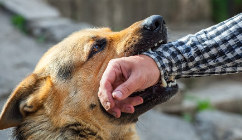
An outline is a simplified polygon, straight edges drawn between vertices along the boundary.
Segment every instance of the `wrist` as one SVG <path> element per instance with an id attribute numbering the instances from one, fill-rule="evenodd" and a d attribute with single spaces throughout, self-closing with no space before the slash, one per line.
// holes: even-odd
<path id="1" fill-rule="evenodd" d="M 138 56 L 142 58 L 142 62 L 140 63 L 144 63 L 144 67 L 146 67 L 143 69 L 147 70 L 148 75 L 146 76 L 148 76 L 147 79 L 152 79 L 152 81 L 150 81 L 152 85 L 151 86 L 155 85 L 156 84 L 160 81 L 161 74 L 156 62 L 150 57 L 146 55 L 141 54 L 141 55 Z"/>

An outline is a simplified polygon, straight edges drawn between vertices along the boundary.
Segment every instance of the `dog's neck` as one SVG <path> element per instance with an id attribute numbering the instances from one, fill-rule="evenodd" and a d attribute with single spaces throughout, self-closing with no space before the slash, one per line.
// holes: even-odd
<path id="1" fill-rule="evenodd" d="M 38 140 L 43 139 L 50 140 L 48 139 L 55 140 L 71 140 L 88 139 L 86 140 L 93 139 L 97 140 L 114 139 L 120 140 L 127 139 L 138 139 L 137 135 L 136 134 L 134 126 L 133 127 L 125 128 L 117 126 L 117 132 L 115 133 L 110 134 L 110 132 L 103 132 L 106 130 L 98 130 L 97 128 L 87 124 L 82 125 L 80 124 L 74 124 L 68 125 L 62 128 L 54 127 L 53 124 L 47 115 L 43 113 L 39 113 L 33 118 L 29 118 L 24 121 L 23 122 L 20 126 L 16 127 L 14 131 L 13 132 L 13 137 L 17 140 Z M 121 130 L 126 128 L 126 131 Z M 118 131 L 119 127 L 121 129 Z M 125 132 L 126 133 L 121 133 L 121 132 Z"/>
<path id="2" fill-rule="evenodd" d="M 84 126 L 79 124 L 68 125 L 62 128 L 54 127 L 50 119 L 45 115 L 47 114 L 39 114 L 34 116 L 36 117 L 26 119 L 20 126 L 16 127 L 14 131 L 13 132 L 13 138 L 14 136 L 16 140 L 38 140 L 42 139 L 51 140 L 76 140 L 85 138 L 86 139 L 95 139 L 99 140 L 106 139 L 102 137 L 104 136 L 99 135 L 98 131 L 96 130 L 91 130 L 88 126 Z"/>

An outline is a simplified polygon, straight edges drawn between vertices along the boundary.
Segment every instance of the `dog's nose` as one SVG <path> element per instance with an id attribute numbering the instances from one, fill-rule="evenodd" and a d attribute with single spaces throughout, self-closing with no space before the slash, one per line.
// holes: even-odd
<path id="1" fill-rule="evenodd" d="M 162 27 L 163 24 L 165 24 L 165 22 L 162 16 L 158 15 L 154 15 L 152 16 L 151 16 L 145 19 L 142 23 L 143 29 L 151 31 L 160 31 Z"/>

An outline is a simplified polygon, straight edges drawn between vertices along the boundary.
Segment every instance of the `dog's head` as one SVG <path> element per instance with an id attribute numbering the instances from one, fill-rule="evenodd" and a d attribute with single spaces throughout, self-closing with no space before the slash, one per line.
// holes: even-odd
<path id="1" fill-rule="evenodd" d="M 101 77 L 108 63 L 111 59 L 139 54 L 151 48 L 158 46 L 167 42 L 167 32 L 164 21 L 161 16 L 152 16 L 142 21 L 137 22 L 128 28 L 119 32 L 113 32 L 108 28 L 102 28 L 86 29 L 75 33 L 71 35 L 58 44 L 49 49 L 41 59 L 33 73 L 31 74 L 19 84 L 10 97 L 5 105 L 0 117 L 0 129 L 12 127 L 17 127 L 15 132 L 18 139 L 79 139 L 83 138 L 92 139 L 130 139 L 135 132 L 133 124 L 137 121 L 138 116 L 160 103 L 166 101 L 177 92 L 177 85 L 165 88 L 160 86 L 159 84 L 149 88 L 144 91 L 132 94 L 131 96 L 140 96 L 144 98 L 144 103 L 136 107 L 134 114 L 122 114 L 119 119 L 113 117 L 104 110 L 99 101 L 97 94 Z"/>

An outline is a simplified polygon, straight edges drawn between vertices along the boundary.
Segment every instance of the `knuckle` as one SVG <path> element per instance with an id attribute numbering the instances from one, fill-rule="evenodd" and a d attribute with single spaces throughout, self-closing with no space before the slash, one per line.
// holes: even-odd
<path id="1" fill-rule="evenodd" d="M 98 97 L 101 98 L 103 97 L 103 93 L 99 91 L 98 93 Z"/>
<path id="2" fill-rule="evenodd" d="M 108 65 L 109 71 L 109 72 L 112 71 L 119 71 L 120 67 L 120 65 L 116 59 L 111 59 L 113 60 L 110 60 Z"/>
<path id="3" fill-rule="evenodd" d="M 121 90 L 123 90 L 123 93 L 127 94 L 131 93 L 132 89 L 132 85 L 125 83 L 124 83 Z"/>
<path id="4" fill-rule="evenodd" d="M 113 66 L 115 66 L 118 62 L 118 60 L 116 59 L 111 59 L 108 64 L 108 65 Z"/>

